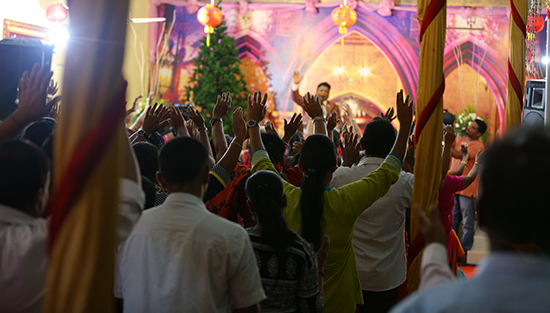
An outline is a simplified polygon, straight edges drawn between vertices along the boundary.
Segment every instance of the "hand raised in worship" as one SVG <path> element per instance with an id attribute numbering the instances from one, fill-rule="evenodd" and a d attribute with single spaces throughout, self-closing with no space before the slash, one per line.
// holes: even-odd
<path id="1" fill-rule="evenodd" d="M 171 123 L 170 116 L 170 111 L 166 108 L 160 104 L 156 103 L 152 107 L 148 107 L 145 114 L 143 122 L 142 129 L 149 134 L 152 134 L 161 129 L 167 126 Z"/>
<path id="2" fill-rule="evenodd" d="M 197 109 L 192 106 L 189 106 L 188 110 L 190 118 L 194 123 L 199 131 L 206 129 L 205 126 L 205 121 L 203 117 Z"/>
<path id="3" fill-rule="evenodd" d="M 405 126 L 410 128 L 411 124 L 412 124 L 414 103 L 410 100 L 410 96 L 408 94 L 405 100 L 403 100 L 403 90 L 399 90 L 401 91 L 397 93 L 396 99 L 396 103 L 397 117 L 400 123 L 401 127 Z"/>
<path id="4" fill-rule="evenodd" d="M 316 118 L 317 117 L 323 117 L 323 112 L 320 102 L 321 104 L 319 97 L 315 95 L 312 95 L 308 92 L 303 98 L 303 107 L 304 109 L 312 119 Z"/>
<path id="5" fill-rule="evenodd" d="M 224 92 L 226 93 L 222 93 L 222 95 L 218 95 L 214 109 L 213 108 L 212 118 L 223 118 L 231 109 L 232 102 L 232 98 L 230 96 L 230 92 Z"/>
<path id="6" fill-rule="evenodd" d="M 187 131 L 188 133 L 191 138 L 195 138 L 196 139 L 198 135 L 198 132 L 193 121 L 191 120 L 189 120 L 185 122 L 185 127 L 186 125 Z"/>
<path id="7" fill-rule="evenodd" d="M 298 85 L 298 83 L 299 85 L 302 79 L 302 77 L 300 77 L 299 71 L 295 71 L 293 74 L 293 83 Z"/>
<path id="8" fill-rule="evenodd" d="M 302 116 L 303 115 L 294 113 L 289 122 L 288 123 L 286 119 L 284 119 L 284 134 L 283 141 L 287 143 L 288 143 L 294 134 L 296 133 L 302 122 Z"/>
<path id="9" fill-rule="evenodd" d="M 478 164 L 479 164 L 480 160 L 481 161 L 483 153 L 483 151 L 478 151 L 475 157 L 475 163 Z"/>
<path id="10" fill-rule="evenodd" d="M 302 147 L 302 142 L 296 141 L 294 141 L 292 147 L 292 149 L 295 154 L 300 152 Z"/>
<path id="11" fill-rule="evenodd" d="M 448 146 L 452 145 L 454 141 L 456 138 L 455 130 L 454 129 L 451 125 L 447 125 L 444 129 L 444 137 L 445 145 Z"/>
<path id="12" fill-rule="evenodd" d="M 278 136 L 279 138 L 279 135 L 274 126 L 274 125 L 271 121 L 267 120 L 264 124 L 265 130 L 267 132 L 272 133 Z"/>
<path id="13" fill-rule="evenodd" d="M 338 117 L 335 111 L 334 111 L 330 113 L 326 122 L 326 124 L 327 132 L 330 134 L 334 128 L 338 125 L 339 122 Z"/>
<path id="14" fill-rule="evenodd" d="M 246 123 L 244 119 L 244 113 L 241 107 L 239 107 L 234 111 L 232 119 L 232 126 L 233 132 L 235 136 L 235 139 L 238 139 L 240 144 L 242 145 L 242 143 L 247 135 L 247 130 Z"/>
<path id="15" fill-rule="evenodd" d="M 430 206 L 428 216 L 426 215 L 419 205 L 414 205 L 413 208 L 417 215 L 420 228 L 424 238 L 425 244 L 427 245 L 435 242 L 443 244 L 445 247 L 447 244 L 447 235 L 441 221 L 438 208 L 434 205 Z"/>
<path id="16" fill-rule="evenodd" d="M 57 96 L 49 102 L 53 102 L 53 104 L 49 114 L 47 115 L 51 118 L 56 119 L 58 118 L 61 111 L 61 107 L 60 103 L 61 99 L 61 96 Z"/>
<path id="17" fill-rule="evenodd" d="M 20 95 L 20 99 L 18 107 L 12 116 L 19 124 L 27 125 L 49 114 L 53 105 L 54 105 L 60 100 L 59 96 L 47 102 L 47 90 L 49 82 L 53 73 L 47 69 L 49 65 L 47 64 L 40 68 L 38 64 L 35 64 L 30 74 L 26 70 L 23 74 L 19 82 Z"/>
<path id="18" fill-rule="evenodd" d="M 358 161 L 359 155 L 361 149 L 358 135 L 352 133 L 348 133 L 348 134 L 344 136 L 344 146 L 342 152 L 343 161 L 342 166 L 350 167 Z"/>
<path id="19" fill-rule="evenodd" d="M 268 95 L 266 92 L 263 97 L 261 91 L 257 90 L 252 95 L 248 95 L 247 103 L 247 107 L 246 120 L 249 121 L 253 120 L 259 123 L 263 120 L 266 114 L 266 104 Z"/>
<path id="20" fill-rule="evenodd" d="M 468 146 L 467 144 L 463 142 L 461 145 L 460 150 L 463 155 L 464 156 L 469 154 L 468 150 Z"/>
<path id="21" fill-rule="evenodd" d="M 387 120 L 391 122 L 392 121 L 396 118 L 398 117 L 393 115 L 396 113 L 393 107 L 391 107 L 384 113 L 380 113 L 381 117 L 382 118 Z"/>
<path id="22" fill-rule="evenodd" d="M 57 81 L 56 83 L 53 79 L 51 79 L 47 91 L 47 95 L 52 97 L 56 95 L 58 91 L 59 90 L 58 87 Z"/>
<path id="23" fill-rule="evenodd" d="M 125 119 L 125 125 L 129 125 L 131 123 L 132 115 L 135 111 L 137 106 L 137 104 L 142 97 L 142 95 L 138 95 L 134 100 L 133 104 L 131 108 L 126 110 Z"/>

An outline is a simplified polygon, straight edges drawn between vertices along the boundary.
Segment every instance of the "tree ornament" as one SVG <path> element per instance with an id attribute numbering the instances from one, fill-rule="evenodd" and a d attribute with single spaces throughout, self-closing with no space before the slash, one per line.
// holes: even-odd
<path id="1" fill-rule="evenodd" d="M 335 8 L 331 13 L 331 17 L 334 24 L 339 27 L 339 32 L 342 36 L 341 40 L 342 46 L 344 43 L 344 36 L 347 32 L 347 29 L 355 24 L 357 20 L 357 14 L 354 9 L 350 8 L 345 1 L 344 4 L 340 4 L 340 6 Z"/>
<path id="2" fill-rule="evenodd" d="M 61 3 L 57 2 L 47 7 L 46 11 L 46 15 L 47 19 L 53 22 L 61 22 L 65 21 L 68 17 L 68 7 Z"/>
<path id="3" fill-rule="evenodd" d="M 207 46 L 210 47 L 210 34 L 214 33 L 214 27 L 218 26 L 223 20 L 223 14 L 220 9 L 212 4 L 208 4 L 203 7 L 198 11 L 197 15 L 197 19 L 200 24 L 204 26 L 204 31 L 207 35 Z"/>

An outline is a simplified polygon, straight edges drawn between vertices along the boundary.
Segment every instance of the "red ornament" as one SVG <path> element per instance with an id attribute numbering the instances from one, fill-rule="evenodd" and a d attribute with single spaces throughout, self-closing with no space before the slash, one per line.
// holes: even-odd
<path id="1" fill-rule="evenodd" d="M 536 31 L 537 33 L 541 32 L 544 28 L 545 24 L 545 18 L 541 16 L 538 16 L 536 20 Z"/>
<path id="2" fill-rule="evenodd" d="M 343 34 L 347 33 L 347 29 L 355 24 L 357 20 L 357 14 L 354 9 L 350 8 L 349 6 L 344 4 L 340 4 L 340 6 L 335 8 L 331 13 L 331 17 L 334 24 L 339 27 L 339 33 L 342 34 L 342 45 L 343 43 Z"/>
<path id="3" fill-rule="evenodd" d="M 220 9 L 215 6 L 211 4 L 207 4 L 207 5 L 203 7 L 198 11 L 197 15 L 197 19 L 201 25 L 205 26 L 204 31 L 207 35 L 207 46 L 211 45 L 210 44 L 210 36 L 214 31 L 214 27 L 218 26 L 223 20 L 223 14 Z"/>
<path id="4" fill-rule="evenodd" d="M 68 7 L 65 5 L 61 3 L 54 3 L 48 7 L 46 11 L 46 15 L 47 19 L 53 22 L 61 22 L 65 21 L 68 17 Z"/>

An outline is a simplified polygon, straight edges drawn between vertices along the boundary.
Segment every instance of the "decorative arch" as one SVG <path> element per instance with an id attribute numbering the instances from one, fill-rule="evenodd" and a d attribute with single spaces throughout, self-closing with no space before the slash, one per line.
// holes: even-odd
<path id="1" fill-rule="evenodd" d="M 418 56 L 409 40 L 402 35 L 397 28 L 386 19 L 375 12 L 365 11 L 358 15 L 358 20 L 355 26 L 351 27 L 349 31 L 356 31 L 372 42 L 387 58 L 396 71 L 406 92 L 416 98 L 416 87 L 418 76 Z M 290 87 L 292 83 L 292 75 L 295 69 L 304 74 L 313 62 L 321 55 L 323 51 L 336 42 L 340 40 L 341 36 L 338 32 L 338 28 L 333 25 L 329 15 L 303 35 L 302 46 L 306 46 L 311 53 L 291 56 L 282 69 L 278 76 L 281 82 L 277 89 L 282 93 L 280 107 L 282 111 L 292 111 L 294 104 L 291 99 Z"/>
<path id="2" fill-rule="evenodd" d="M 503 65 L 505 63 L 498 54 L 490 47 L 484 44 L 475 44 L 467 38 L 453 45 L 446 46 L 444 57 L 444 72 L 446 77 L 459 66 L 453 51 L 453 47 L 459 46 L 461 55 L 466 59 L 471 60 L 477 65 L 481 65 L 479 73 L 486 81 L 489 88 L 496 99 L 501 131 L 502 131 L 505 124 L 505 107 L 507 72 Z"/>

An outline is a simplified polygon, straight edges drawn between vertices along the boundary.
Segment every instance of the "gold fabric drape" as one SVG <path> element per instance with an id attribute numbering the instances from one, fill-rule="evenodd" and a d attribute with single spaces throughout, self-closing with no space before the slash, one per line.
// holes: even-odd
<path id="1" fill-rule="evenodd" d="M 113 288 L 115 252 L 117 241 L 116 233 L 119 190 L 119 180 L 123 170 L 125 133 L 121 121 L 115 132 L 103 139 L 107 148 L 103 154 L 97 156 L 99 160 L 78 196 L 60 229 L 56 242 L 51 251 L 46 294 L 43 311 L 47 313 L 72 312 L 114 312 Z M 104 113 L 113 102 L 122 85 L 122 67 L 129 0 L 71 0 L 70 5 L 71 23 L 64 78 L 63 105 L 55 135 L 54 162 L 54 191 L 69 162 L 74 156 L 76 148 L 88 133 L 102 118 Z"/>
<path id="2" fill-rule="evenodd" d="M 438 0 L 418 0 L 418 20 L 421 25 L 429 14 L 429 10 L 433 10 L 434 4 L 438 3 L 443 6 L 427 27 L 422 37 L 419 61 L 419 76 L 416 107 L 416 127 L 418 128 L 422 113 L 436 93 L 444 86 L 443 59 L 445 45 L 446 23 L 446 2 Z M 417 205 L 426 211 L 431 204 L 437 204 L 438 196 L 438 188 L 441 178 L 442 127 L 443 120 L 442 103 L 442 98 L 436 99 L 437 105 L 427 120 L 417 140 L 414 174 L 415 178 L 412 203 L 413 207 Z M 421 252 L 415 256 L 409 254 L 410 258 L 414 258 L 409 269 L 408 284 L 409 291 L 415 290 L 419 282 L 419 264 L 421 257 Z M 420 233 L 415 212 L 411 210 L 411 249 Z M 432 7 L 429 6 L 432 1 Z"/>
<path id="3" fill-rule="evenodd" d="M 510 0 L 511 11 L 510 15 L 509 34 L 509 50 L 507 92 L 507 97 L 505 115 L 505 121 L 506 131 L 513 129 L 521 124 L 523 104 L 523 94 L 525 87 L 525 61 L 526 51 L 525 34 L 526 30 L 525 25 L 527 18 L 527 0 Z"/>

